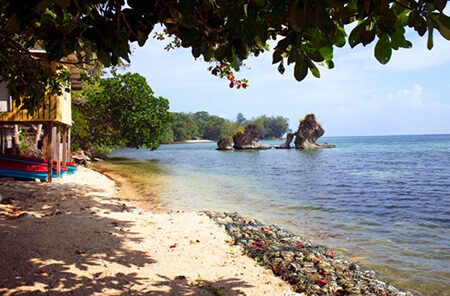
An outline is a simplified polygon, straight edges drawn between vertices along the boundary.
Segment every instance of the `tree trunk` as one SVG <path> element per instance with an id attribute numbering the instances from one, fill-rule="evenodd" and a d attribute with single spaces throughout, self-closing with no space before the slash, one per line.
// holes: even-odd
<path id="1" fill-rule="evenodd" d="M 38 124 L 36 129 L 35 140 L 35 145 L 36 149 L 38 147 L 38 143 L 40 140 L 42 132 L 42 124 Z"/>
<path id="2" fill-rule="evenodd" d="M 17 155 L 19 150 L 18 149 L 20 144 L 19 133 L 19 127 L 18 125 L 14 125 L 13 134 L 13 143 L 12 154 Z"/>

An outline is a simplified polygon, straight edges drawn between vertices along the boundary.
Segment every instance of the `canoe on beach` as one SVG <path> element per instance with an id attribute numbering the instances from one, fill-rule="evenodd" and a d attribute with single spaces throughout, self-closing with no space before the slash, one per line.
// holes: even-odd
<path id="1" fill-rule="evenodd" d="M 35 178 L 46 182 L 48 175 L 48 169 L 46 164 L 33 163 L 29 163 L 21 161 L 12 160 L 6 159 L 0 159 L 0 176 L 34 180 Z M 61 165 L 61 178 L 68 171 L 67 167 Z M 53 166 L 53 172 L 52 176 L 57 178 L 56 166 Z"/>
<path id="2" fill-rule="evenodd" d="M 0 159 L 11 160 L 28 163 L 41 164 L 47 164 L 47 160 L 37 158 L 33 158 L 14 155 L 8 154 L 0 154 Z M 79 165 L 72 162 L 65 162 L 67 163 L 63 166 L 67 168 L 67 169 L 66 173 L 69 175 L 74 174 L 77 170 Z M 53 163 L 55 166 L 57 162 L 54 159 Z M 62 161 L 61 164 L 62 166 Z"/>

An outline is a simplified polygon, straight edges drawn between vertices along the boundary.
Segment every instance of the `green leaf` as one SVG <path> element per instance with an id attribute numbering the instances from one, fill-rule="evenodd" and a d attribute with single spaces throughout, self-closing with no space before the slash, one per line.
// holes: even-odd
<path id="1" fill-rule="evenodd" d="M 428 36 L 427 47 L 430 51 L 433 47 L 433 27 L 431 23 L 429 23 L 428 26 Z"/>
<path id="2" fill-rule="evenodd" d="M 204 52 L 202 53 L 205 61 L 210 61 L 213 56 L 214 52 L 212 48 L 210 47 L 208 47 L 202 51 Z"/>
<path id="3" fill-rule="evenodd" d="M 419 16 L 418 16 L 414 27 L 416 31 L 417 31 L 420 36 L 423 36 L 427 30 L 427 23 L 423 17 Z"/>
<path id="4" fill-rule="evenodd" d="M 308 57 L 312 59 L 313 61 L 318 62 L 323 62 L 324 60 L 323 56 L 321 55 L 319 51 L 314 51 L 309 53 L 308 52 Z"/>
<path id="5" fill-rule="evenodd" d="M 275 64 L 281 61 L 282 59 L 282 55 L 283 51 L 277 50 L 276 49 L 273 53 L 273 59 L 272 64 Z"/>
<path id="6" fill-rule="evenodd" d="M 408 16 L 407 23 L 408 27 L 414 27 L 414 24 L 417 22 L 416 19 L 418 15 L 418 14 L 417 10 L 413 10 L 413 12 L 412 10 Z"/>
<path id="7" fill-rule="evenodd" d="M 370 30 L 372 31 L 363 31 L 360 36 L 361 42 L 364 46 L 365 46 L 371 43 L 375 38 L 375 30 Z"/>
<path id="8" fill-rule="evenodd" d="M 292 46 L 292 47 L 289 53 L 288 60 L 288 65 L 295 62 L 301 57 L 299 53 L 299 50 L 297 46 Z"/>
<path id="9" fill-rule="evenodd" d="M 385 35 L 379 39 L 375 47 L 375 56 L 378 61 L 382 64 L 386 64 L 390 59 L 391 58 L 392 50 L 389 39 L 388 35 Z"/>
<path id="10" fill-rule="evenodd" d="M 333 69 L 335 67 L 334 62 L 330 60 L 331 61 L 325 61 L 325 63 L 328 69 Z"/>
<path id="11" fill-rule="evenodd" d="M 361 42 L 361 34 L 365 27 L 365 23 L 367 22 L 362 22 L 353 29 L 349 36 L 349 43 L 352 48 L 354 47 Z"/>
<path id="12" fill-rule="evenodd" d="M 447 0 L 433 0 L 433 4 L 436 8 L 437 9 L 442 12 L 444 9 L 447 3 Z"/>
<path id="13" fill-rule="evenodd" d="M 432 14 L 431 17 L 436 24 L 435 28 L 436 28 L 445 39 L 450 40 L 450 17 L 446 16 L 447 15 L 440 14 L 436 16 L 435 14 Z"/>
<path id="14" fill-rule="evenodd" d="M 138 44 L 141 48 L 143 46 L 148 38 L 148 35 L 143 33 L 144 32 L 139 32 L 138 37 Z"/>
<path id="15" fill-rule="evenodd" d="M 391 47 L 396 50 L 400 47 L 405 47 L 406 43 L 406 40 L 404 34 L 405 31 L 403 27 L 399 27 L 401 28 L 397 28 L 396 32 L 394 34 L 390 35 L 391 41 Z"/>
<path id="16" fill-rule="evenodd" d="M 196 58 L 198 58 L 201 54 L 201 48 L 196 46 L 192 46 L 192 55 Z"/>
<path id="17" fill-rule="evenodd" d="M 323 47 L 319 49 L 319 51 L 322 57 L 326 60 L 331 60 L 333 57 L 333 49 L 330 45 L 330 47 Z"/>
<path id="18" fill-rule="evenodd" d="M 306 76 L 308 71 L 308 67 L 304 59 L 300 59 L 295 63 L 294 70 L 294 76 L 297 81 L 302 81 Z"/>
<path id="19" fill-rule="evenodd" d="M 282 59 L 278 67 L 278 69 L 279 73 L 282 74 L 285 72 L 285 68 L 283 64 L 283 60 Z"/>
<path id="20" fill-rule="evenodd" d="M 340 31 L 336 34 L 338 34 L 335 44 L 338 47 L 343 47 L 346 43 L 346 35 L 344 30 L 343 32 L 343 28 L 341 33 Z M 341 30 L 341 28 L 338 29 Z"/>
<path id="21" fill-rule="evenodd" d="M 319 78 L 320 78 L 320 72 L 314 63 L 310 61 L 309 64 L 309 68 L 314 77 Z"/>

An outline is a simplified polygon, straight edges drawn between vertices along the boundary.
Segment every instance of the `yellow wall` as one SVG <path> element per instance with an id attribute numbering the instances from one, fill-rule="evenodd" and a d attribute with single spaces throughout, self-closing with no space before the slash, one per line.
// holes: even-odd
<path id="1" fill-rule="evenodd" d="M 37 122 L 35 123 L 44 122 L 49 122 L 60 123 L 71 126 L 72 125 L 71 108 L 71 94 L 70 92 L 64 93 L 59 96 L 54 95 L 46 99 L 45 106 L 32 114 L 28 113 L 27 110 L 20 110 L 20 107 L 13 102 L 12 107 L 12 112 L 0 112 L 0 121 L 3 122 L 13 123 L 14 122 Z"/>
<path id="2" fill-rule="evenodd" d="M 28 113 L 27 110 L 20 110 L 20 106 L 18 106 L 13 102 L 11 107 L 11 112 L 0 112 L 0 122 L 17 123 L 32 123 L 30 122 L 40 123 L 51 122 L 63 124 L 71 126 L 72 125 L 71 106 L 71 96 L 70 85 L 65 88 L 69 91 L 65 92 L 63 88 L 62 94 L 58 96 L 57 95 L 49 96 L 46 100 L 43 108 L 40 109 L 32 114 Z"/>

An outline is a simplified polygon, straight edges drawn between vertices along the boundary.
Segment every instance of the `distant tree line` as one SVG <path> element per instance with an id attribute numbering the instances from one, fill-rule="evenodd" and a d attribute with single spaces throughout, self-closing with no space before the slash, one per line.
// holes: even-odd
<path id="1" fill-rule="evenodd" d="M 160 139 L 160 143 L 171 143 L 176 141 L 180 141 L 196 139 L 201 139 L 218 140 L 225 136 L 233 136 L 239 127 L 247 125 L 251 123 L 256 125 L 260 133 L 262 139 L 281 138 L 288 130 L 288 118 L 280 116 L 273 116 L 269 117 L 264 115 L 248 120 L 244 116 L 241 112 L 238 114 L 235 121 L 228 120 L 215 115 L 210 115 L 206 110 L 193 113 L 172 113 L 173 121 L 164 132 Z"/>

